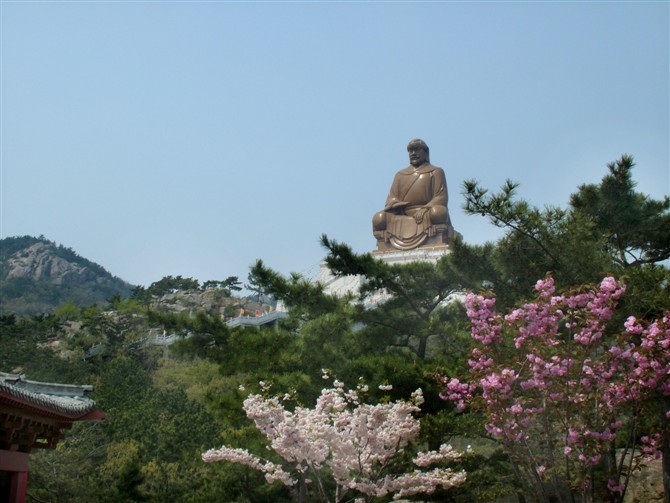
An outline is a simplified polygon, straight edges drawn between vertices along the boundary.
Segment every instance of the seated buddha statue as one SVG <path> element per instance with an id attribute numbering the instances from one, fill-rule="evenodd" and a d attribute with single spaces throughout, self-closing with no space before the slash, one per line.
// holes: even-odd
<path id="1" fill-rule="evenodd" d="M 399 250 L 409 250 L 424 246 L 444 246 L 455 234 L 447 208 L 448 195 L 445 174 L 441 168 L 431 165 L 429 161 L 429 148 L 423 140 L 416 139 L 409 142 L 407 147 L 410 165 L 396 173 L 384 209 L 373 216 L 373 233 L 377 240 L 378 251 Z"/>

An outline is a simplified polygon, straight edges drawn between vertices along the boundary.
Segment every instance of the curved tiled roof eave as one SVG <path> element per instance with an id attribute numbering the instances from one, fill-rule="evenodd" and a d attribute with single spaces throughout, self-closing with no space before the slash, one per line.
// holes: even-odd
<path id="1" fill-rule="evenodd" d="M 96 408 L 95 402 L 84 394 L 92 388 L 88 386 L 77 387 L 72 385 L 72 393 L 63 393 L 63 386 L 47 383 L 38 383 L 23 380 L 20 376 L 0 373 L 0 401 L 8 402 L 23 408 L 27 407 L 46 414 L 60 416 L 71 420 L 84 419 L 95 419 L 104 417 L 103 413 Z M 49 386 L 58 387 L 57 394 L 47 393 Z M 39 386 L 41 391 L 34 391 L 27 388 L 31 386 Z"/>

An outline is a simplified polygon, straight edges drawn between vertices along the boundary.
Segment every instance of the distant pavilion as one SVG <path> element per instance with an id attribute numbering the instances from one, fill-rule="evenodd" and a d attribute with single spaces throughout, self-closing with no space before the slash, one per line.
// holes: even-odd
<path id="1" fill-rule="evenodd" d="M 75 385 L 39 382 L 27 380 L 21 375 L 0 372 L 0 501 L 11 503 L 25 503 L 29 469 L 29 454 L 38 449 L 53 449 L 64 436 L 63 430 L 70 429 L 75 421 L 104 419 L 106 415 L 96 407 L 95 402 L 87 396 L 94 388 L 89 385 Z"/>

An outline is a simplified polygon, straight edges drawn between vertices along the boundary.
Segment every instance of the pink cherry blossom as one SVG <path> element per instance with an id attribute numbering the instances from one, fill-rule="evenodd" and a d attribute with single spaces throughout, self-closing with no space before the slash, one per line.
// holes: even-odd
<path id="1" fill-rule="evenodd" d="M 670 396 L 670 312 L 649 324 L 630 316 L 618 333 L 613 333 L 610 323 L 625 286 L 611 277 L 604 278 L 599 285 L 583 288 L 576 292 L 556 296 L 553 278 L 548 277 L 536 283 L 537 299 L 513 309 L 505 316 L 495 311 L 495 299 L 473 294 L 466 296 L 466 309 L 471 322 L 471 334 L 475 344 L 468 362 L 470 370 L 468 378 L 437 376 L 442 388 L 441 398 L 453 402 L 460 411 L 470 406 L 484 412 L 486 432 L 501 443 L 510 457 L 533 484 L 544 484 L 540 476 L 547 472 L 565 477 L 565 486 L 587 498 L 600 476 L 601 487 L 609 487 L 615 502 L 624 496 L 627 478 L 622 464 L 605 472 L 599 467 L 618 437 L 629 436 L 617 445 L 634 445 L 641 405 L 656 396 Z M 653 430 L 651 435 L 644 436 L 632 452 L 633 466 L 659 455 L 661 437 Z M 664 416 L 670 420 L 670 410 Z"/>

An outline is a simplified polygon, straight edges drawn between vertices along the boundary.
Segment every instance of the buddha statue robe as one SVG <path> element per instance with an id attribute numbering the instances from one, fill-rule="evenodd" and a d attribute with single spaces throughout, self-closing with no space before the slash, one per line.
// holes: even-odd
<path id="1" fill-rule="evenodd" d="M 426 162 L 419 167 L 410 166 L 398 172 L 395 176 L 384 209 L 373 217 L 373 232 L 379 241 L 389 242 L 396 250 L 407 250 L 419 247 L 430 237 L 435 234 L 436 226 L 446 226 L 453 231 L 447 209 L 447 190 L 445 174 L 443 170 Z M 416 218 L 417 213 L 424 213 L 422 217 Z"/>

